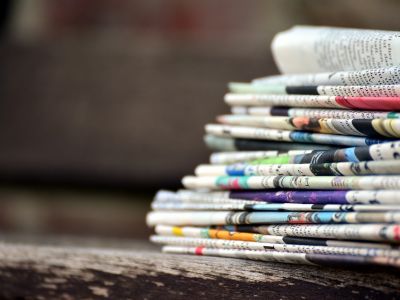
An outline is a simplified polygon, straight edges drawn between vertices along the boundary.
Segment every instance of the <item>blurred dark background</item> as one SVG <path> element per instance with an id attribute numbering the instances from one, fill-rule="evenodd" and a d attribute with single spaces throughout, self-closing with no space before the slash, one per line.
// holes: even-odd
<path id="1" fill-rule="evenodd" d="M 269 46 L 274 34 L 297 24 L 321 25 L 400 30 L 399 12 L 400 2 L 395 0 L 375 1 L 292 1 L 288 0 L 256 1 L 223 0 L 219 1 L 149 0 L 145 1 L 65 0 L 6 1 L 1 0 L 0 83 L 0 231 L 27 234 L 73 234 L 124 237 L 145 237 L 148 233 L 143 221 L 154 191 L 160 188 L 180 188 L 180 177 L 193 171 L 196 164 L 207 161 L 209 153 L 202 142 L 204 124 L 213 120 L 215 115 L 228 112 L 222 100 L 228 81 L 248 81 L 253 78 L 276 73 Z"/>

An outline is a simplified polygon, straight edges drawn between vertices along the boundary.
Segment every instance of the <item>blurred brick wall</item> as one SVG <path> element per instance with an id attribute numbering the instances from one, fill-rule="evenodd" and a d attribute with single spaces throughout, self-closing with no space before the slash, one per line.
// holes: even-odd
<path id="1" fill-rule="evenodd" d="M 0 179 L 52 182 L 119 184 L 135 187 L 165 187 L 178 185 L 180 176 L 192 172 L 195 165 L 206 160 L 208 153 L 202 141 L 204 123 L 213 121 L 215 115 L 228 111 L 222 100 L 227 81 L 244 81 L 276 72 L 269 50 L 269 44 L 274 34 L 295 24 L 335 25 L 400 30 L 400 22 L 396 14 L 400 3 L 396 1 L 250 1 L 124 1 L 38 0 L 34 1 L 20 1 L 15 5 L 7 38 L 0 45 Z"/>

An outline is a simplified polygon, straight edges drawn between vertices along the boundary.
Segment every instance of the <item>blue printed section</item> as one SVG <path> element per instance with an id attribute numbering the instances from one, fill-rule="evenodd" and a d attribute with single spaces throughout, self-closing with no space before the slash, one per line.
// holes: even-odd
<path id="1" fill-rule="evenodd" d="M 355 148 L 346 148 L 348 149 L 344 149 L 346 160 L 350 162 L 359 162 L 359 161 L 355 153 Z"/>
<path id="2" fill-rule="evenodd" d="M 298 131 L 294 131 L 290 133 L 290 139 L 297 142 L 311 143 L 313 142 L 312 135 L 312 134 L 304 132 Z"/>
<path id="3" fill-rule="evenodd" d="M 335 213 L 329 212 L 320 212 L 316 213 L 312 213 L 311 215 L 311 219 L 312 223 L 331 223 L 332 221 L 332 219 Z"/>
<path id="4" fill-rule="evenodd" d="M 328 144 L 337 145 L 358 146 L 365 146 L 365 138 L 363 137 L 343 136 L 341 135 L 325 134 L 314 134 L 313 137 L 313 141 L 316 143 Z"/>
<path id="5" fill-rule="evenodd" d="M 226 169 L 226 174 L 230 176 L 245 176 L 245 169 L 246 165 L 242 163 L 238 163 L 240 164 L 235 164 L 227 166 Z"/>
<path id="6" fill-rule="evenodd" d="M 396 139 L 379 139 L 365 138 L 365 141 L 366 145 L 372 145 L 377 144 L 390 142 L 397 141 Z"/>
<path id="7" fill-rule="evenodd" d="M 251 207 L 251 209 L 255 210 L 268 211 L 268 210 L 272 211 L 283 210 L 284 208 L 283 204 L 276 204 L 271 203 L 267 204 L 253 204 Z"/>
<path id="8" fill-rule="evenodd" d="M 279 212 L 255 212 L 257 213 L 252 213 L 248 216 L 250 224 L 254 223 L 255 224 L 271 224 L 278 223 L 276 224 L 283 223 L 288 223 L 290 215 L 293 215 L 293 213 Z"/>
<path id="9" fill-rule="evenodd" d="M 346 213 L 338 212 L 254 212 L 248 214 L 248 220 L 249 224 L 277 224 L 281 223 L 296 224 L 309 224 L 313 223 L 317 224 L 338 223 L 346 223 Z"/>

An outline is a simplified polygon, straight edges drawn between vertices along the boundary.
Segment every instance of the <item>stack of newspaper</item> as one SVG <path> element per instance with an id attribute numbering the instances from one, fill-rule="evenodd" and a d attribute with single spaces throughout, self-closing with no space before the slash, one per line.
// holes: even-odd
<path id="1" fill-rule="evenodd" d="M 249 83 L 230 83 L 225 99 L 233 114 L 216 117 L 219 124 L 206 124 L 206 144 L 217 152 L 213 153 L 208 164 L 198 165 L 193 176 L 185 176 L 182 181 L 185 189 L 176 192 L 159 191 L 152 204 L 153 211 L 148 214 L 147 221 L 150 226 L 155 226 L 156 235 L 150 237 L 153 242 L 163 244 L 163 252 L 242 258 L 290 263 L 325 265 L 381 265 L 400 268 L 400 32 L 347 29 L 322 27 L 298 26 L 279 34 L 273 39 L 272 50 L 276 63 L 283 74 L 256 79 Z"/>

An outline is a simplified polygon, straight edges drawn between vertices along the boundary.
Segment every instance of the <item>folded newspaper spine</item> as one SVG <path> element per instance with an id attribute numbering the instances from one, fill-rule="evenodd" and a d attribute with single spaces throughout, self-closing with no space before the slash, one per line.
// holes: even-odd
<path id="1" fill-rule="evenodd" d="M 162 190 L 157 193 L 147 216 L 147 223 L 156 230 L 149 240 L 163 246 L 162 252 L 191 255 L 205 255 L 307 265 L 380 266 L 400 269 L 400 32 L 304 26 L 296 26 L 290 30 L 277 34 L 272 43 L 272 52 L 276 63 L 283 74 L 257 78 L 247 83 L 230 83 L 224 100 L 231 109 L 231 114 L 216 117 L 217 124 L 206 124 L 204 141 L 209 148 L 215 150 L 208 163 L 201 164 L 194 171 L 195 175 L 189 175 L 182 178 L 183 189 L 175 192 Z"/>

